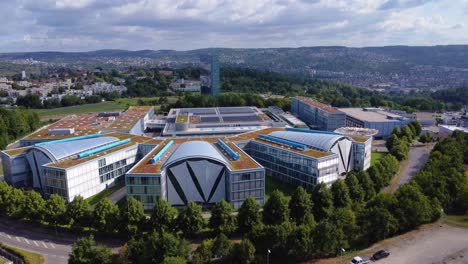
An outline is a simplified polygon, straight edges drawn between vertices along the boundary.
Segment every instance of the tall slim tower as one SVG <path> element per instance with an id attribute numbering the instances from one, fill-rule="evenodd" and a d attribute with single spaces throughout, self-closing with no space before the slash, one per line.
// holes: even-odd
<path id="1" fill-rule="evenodd" d="M 218 96 L 220 93 L 220 78 L 219 73 L 220 75 L 219 64 L 219 60 L 218 56 L 215 52 L 211 52 L 211 71 L 210 75 L 211 81 L 211 95 L 214 96 Z"/>

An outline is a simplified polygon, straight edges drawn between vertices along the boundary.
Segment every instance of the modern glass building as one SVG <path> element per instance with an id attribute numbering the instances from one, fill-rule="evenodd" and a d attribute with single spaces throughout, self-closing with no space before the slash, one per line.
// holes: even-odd
<path id="1" fill-rule="evenodd" d="M 210 74 L 211 82 L 211 95 L 214 96 L 218 96 L 220 93 L 220 75 L 219 58 L 218 54 L 217 54 L 213 52 L 211 55 L 211 70 Z"/>
<path id="2" fill-rule="evenodd" d="M 291 113 L 296 116 L 304 122 L 310 127 L 314 129 L 330 131 L 334 131 L 338 128 L 345 126 L 346 118 L 346 114 L 333 107 L 318 102 L 312 99 L 307 97 L 298 96 L 291 98 Z"/>

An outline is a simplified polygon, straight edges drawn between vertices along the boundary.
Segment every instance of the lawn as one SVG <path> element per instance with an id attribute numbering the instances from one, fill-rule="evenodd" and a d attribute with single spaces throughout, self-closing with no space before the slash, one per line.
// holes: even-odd
<path id="1" fill-rule="evenodd" d="M 442 222 L 449 225 L 457 227 L 468 228 L 468 214 L 464 214 L 466 215 L 443 215 L 441 219 Z"/>
<path id="2" fill-rule="evenodd" d="M 0 159 L 0 175 L 3 175 L 3 168 L 1 160 L 1 157 Z"/>
<path id="3" fill-rule="evenodd" d="M 110 188 L 106 189 L 99 193 L 86 199 L 90 205 L 92 205 L 96 204 L 103 199 L 109 196 L 124 186 L 123 182 L 122 184 L 118 184 Z"/>
<path id="4" fill-rule="evenodd" d="M 373 151 L 371 155 L 371 166 L 372 166 L 379 160 L 387 154 L 385 153 L 379 152 L 375 152 Z"/>
<path id="5" fill-rule="evenodd" d="M 273 191 L 277 189 L 281 191 L 288 197 L 290 197 L 297 187 L 280 181 L 271 177 L 267 176 L 265 176 L 265 202 L 269 199 L 270 195 Z"/>
<path id="6" fill-rule="evenodd" d="M 0 244 L 3 248 L 8 249 L 15 252 L 20 255 L 21 255 L 25 258 L 25 262 L 31 264 L 41 264 L 45 263 L 44 258 L 42 255 L 28 251 L 10 246 L 4 245 L 5 244 Z"/>

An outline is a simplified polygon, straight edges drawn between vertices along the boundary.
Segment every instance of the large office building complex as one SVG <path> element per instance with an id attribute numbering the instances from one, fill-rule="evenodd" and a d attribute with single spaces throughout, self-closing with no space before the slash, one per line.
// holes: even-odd
<path id="1" fill-rule="evenodd" d="M 139 121 L 129 119 L 145 120 L 146 115 L 133 109 L 128 113 L 123 113 L 118 116 L 129 116 L 127 120 L 119 120 L 115 115 L 103 116 L 94 121 L 86 115 L 75 117 L 75 122 L 68 117 L 27 137 L 23 148 L 2 151 L 1 156 L 7 182 L 15 186 L 29 186 L 41 191 L 45 195 L 58 194 L 68 201 L 72 201 L 77 195 L 87 198 L 119 182 L 125 182 L 127 195 L 141 201 L 146 209 L 152 208 L 157 198 L 161 197 L 176 206 L 184 206 L 191 202 L 196 202 L 203 205 L 211 205 L 224 199 L 237 209 L 250 194 L 260 204 L 264 203 L 265 187 L 265 175 L 296 185 L 310 189 L 318 183 L 330 184 L 352 170 L 366 170 L 370 165 L 372 137 L 296 128 L 270 127 L 247 130 L 244 133 L 206 137 L 169 137 L 152 138 L 138 135 L 142 130 Z M 183 114 L 184 122 L 191 119 L 189 114 L 177 112 L 176 119 Z M 230 108 L 215 108 L 216 113 L 225 119 L 223 111 Z M 210 109 L 200 109 L 198 118 L 204 117 L 200 112 L 214 111 Z M 257 108 L 245 108 L 252 112 Z M 232 112 L 225 115 L 230 118 Z"/>
<path id="2" fill-rule="evenodd" d="M 338 128 L 345 126 L 346 114 L 338 110 L 338 109 L 325 104 L 323 104 L 312 99 L 307 97 L 298 96 L 291 98 L 291 113 L 296 116 L 303 121 L 310 127 L 314 129 L 330 131 L 334 131 Z"/>
<path id="3" fill-rule="evenodd" d="M 340 108 L 339 110 L 346 113 L 346 127 L 353 127 L 373 129 L 377 130 L 379 132 L 374 137 L 381 138 L 385 138 L 390 135 L 394 128 L 399 127 L 401 128 L 411 122 L 412 120 L 397 114 L 388 112 L 383 110 L 379 108 Z"/>

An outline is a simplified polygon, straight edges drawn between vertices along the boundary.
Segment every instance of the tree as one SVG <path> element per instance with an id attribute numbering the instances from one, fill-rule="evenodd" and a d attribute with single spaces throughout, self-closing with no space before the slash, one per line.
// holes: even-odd
<path id="1" fill-rule="evenodd" d="M 180 239 L 171 234 L 167 233 L 160 234 L 156 232 L 154 232 L 138 237 L 138 239 L 132 238 L 128 244 L 128 254 L 129 258 L 132 263 L 162 263 L 166 257 L 178 257 L 187 258 L 190 248 L 190 244 L 186 240 Z"/>
<path id="2" fill-rule="evenodd" d="M 395 196 L 398 200 L 397 217 L 400 223 L 401 230 L 405 231 L 424 223 L 428 223 L 432 217 L 432 211 L 430 203 L 427 197 L 422 194 L 417 185 L 413 184 L 405 184 L 396 191 Z"/>
<path id="3" fill-rule="evenodd" d="M 253 244 L 247 239 L 243 239 L 240 243 L 236 245 L 234 257 L 235 261 L 235 263 L 239 263 L 248 264 L 253 263 L 255 258 L 255 248 Z"/>
<path id="4" fill-rule="evenodd" d="M 213 240 L 209 239 L 207 240 L 203 240 L 201 244 L 197 248 L 193 254 L 192 257 L 192 263 L 195 264 L 199 264 L 210 263 L 213 256 L 212 250 L 213 246 Z"/>
<path id="5" fill-rule="evenodd" d="M 410 123 L 409 125 L 413 127 L 415 131 L 415 135 L 417 136 L 421 134 L 422 130 L 421 124 L 416 120 L 415 120 L 411 122 Z"/>
<path id="6" fill-rule="evenodd" d="M 127 200 L 126 206 L 123 207 L 120 213 L 122 220 L 122 224 L 124 225 L 124 229 L 127 231 L 130 236 L 136 235 L 140 231 L 143 224 L 144 224 L 145 220 L 144 208 L 141 202 L 130 196 Z"/>
<path id="7" fill-rule="evenodd" d="M 233 242 L 229 240 L 227 236 L 222 233 L 215 237 L 215 238 L 213 242 L 213 246 L 212 251 L 213 249 L 213 255 L 218 258 L 224 258 L 228 257 L 234 246 Z"/>
<path id="8" fill-rule="evenodd" d="M 91 208 L 89 204 L 83 197 L 78 195 L 79 196 L 75 196 L 72 202 L 68 204 L 66 213 L 68 220 L 67 222 L 71 224 L 74 227 L 80 227 L 82 228 L 91 224 L 91 218 L 92 212 Z"/>
<path id="9" fill-rule="evenodd" d="M 331 187 L 331 191 L 333 196 L 333 201 L 334 205 L 336 208 L 345 207 L 349 207 L 351 204 L 351 200 L 349 194 L 349 190 L 347 186 L 343 180 L 339 179 L 333 183 Z"/>
<path id="10" fill-rule="evenodd" d="M 386 147 L 389 151 L 393 149 L 397 144 L 399 141 L 399 139 L 396 134 L 392 133 L 386 140 L 386 144 L 385 142 Z"/>
<path id="11" fill-rule="evenodd" d="M 289 214 L 288 201 L 282 192 L 278 190 L 274 190 L 270 196 L 269 200 L 266 203 L 263 208 L 263 222 L 268 225 L 276 225 L 280 224 L 289 220 Z"/>
<path id="12" fill-rule="evenodd" d="M 104 198 L 96 205 L 93 216 L 94 226 L 97 230 L 108 233 L 113 233 L 120 225 L 118 221 L 119 219 L 119 210 L 118 206 L 112 203 L 108 198 Z"/>
<path id="13" fill-rule="evenodd" d="M 424 132 L 424 134 L 420 136 L 419 141 L 419 142 L 423 143 L 427 143 L 432 142 L 433 139 L 432 138 L 430 134 L 426 132 L 425 134 Z"/>
<path id="14" fill-rule="evenodd" d="M 331 215 L 333 208 L 333 196 L 331 192 L 324 183 L 320 183 L 313 187 L 312 191 L 313 211 L 314 216 L 317 221 L 321 221 L 327 218 Z"/>
<path id="15" fill-rule="evenodd" d="M 310 256 L 312 248 L 313 242 L 311 234 L 312 230 L 309 225 L 298 225 L 291 234 L 289 239 L 288 248 L 288 255 L 292 257 L 297 261 L 306 259 Z"/>
<path id="16" fill-rule="evenodd" d="M 46 202 L 44 209 L 44 217 L 47 222 L 52 223 L 56 226 L 59 223 L 63 222 L 67 207 L 66 208 L 66 203 L 64 199 L 60 196 L 56 194 L 52 194 Z"/>
<path id="17" fill-rule="evenodd" d="M 200 232 L 203 227 L 204 223 L 202 216 L 202 207 L 193 202 L 192 202 L 178 215 L 177 220 L 179 228 L 184 234 L 187 237 L 194 237 Z"/>
<path id="18" fill-rule="evenodd" d="M 24 216 L 31 220 L 36 221 L 40 221 L 43 217 L 43 213 L 46 202 L 39 193 L 38 193 L 34 191 L 26 191 L 25 193 L 24 191 L 25 197 L 24 210 Z"/>
<path id="19" fill-rule="evenodd" d="M 72 251 L 69 258 L 68 263 L 71 264 L 110 264 L 112 255 L 110 248 L 101 245 L 97 246 L 92 235 L 91 237 L 86 237 L 78 239 L 72 246 Z"/>
<path id="20" fill-rule="evenodd" d="M 236 218 L 232 214 L 232 206 L 223 199 L 214 205 L 211 211 L 211 217 L 209 220 L 209 226 L 214 230 L 215 234 L 223 233 L 228 235 L 235 231 L 236 227 Z"/>
<path id="21" fill-rule="evenodd" d="M 415 136 L 412 131 L 410 127 L 408 125 L 403 127 L 402 132 L 401 138 L 406 137 L 408 138 L 408 143 L 411 143 L 412 139 L 416 137 Z"/>
<path id="22" fill-rule="evenodd" d="M 312 213 L 312 209 L 313 205 L 310 194 L 306 192 L 305 188 L 299 187 L 293 193 L 289 203 L 289 207 L 290 211 L 291 219 L 299 225 L 302 224 L 312 224 L 314 221 Z"/>
<path id="23" fill-rule="evenodd" d="M 249 195 L 244 201 L 240 208 L 239 207 L 237 219 L 239 230 L 242 234 L 247 234 L 252 232 L 253 228 L 261 224 L 261 217 L 260 206 L 258 205 L 253 197 Z"/>
<path id="24" fill-rule="evenodd" d="M 365 193 L 363 188 L 360 184 L 359 181 L 356 176 L 355 173 L 351 173 L 346 177 L 345 182 L 348 188 L 350 197 L 353 202 L 359 203 L 363 202 L 365 197 Z"/>
<path id="25" fill-rule="evenodd" d="M 158 197 L 155 202 L 152 212 L 151 217 L 151 222 L 154 228 L 160 233 L 172 231 L 175 226 L 175 221 L 177 213 L 177 210 L 170 205 L 167 201 L 159 197 Z"/>
<path id="26" fill-rule="evenodd" d="M 317 226 L 314 232 L 314 248 L 316 255 L 323 257 L 335 256 L 341 248 L 347 248 L 347 243 L 345 235 L 342 230 L 332 223 L 328 221 L 321 221 Z"/>
<path id="27" fill-rule="evenodd" d="M 356 178 L 357 178 L 359 182 L 362 187 L 365 194 L 364 196 L 364 200 L 367 201 L 371 199 L 375 196 L 375 193 L 374 184 L 372 180 L 369 176 L 369 174 L 365 171 L 361 171 L 356 174 Z"/>
<path id="28" fill-rule="evenodd" d="M 169 257 L 165 257 L 163 261 L 163 264 L 185 264 L 187 263 L 186 259 L 182 257 L 178 257 L 168 256 Z"/>

